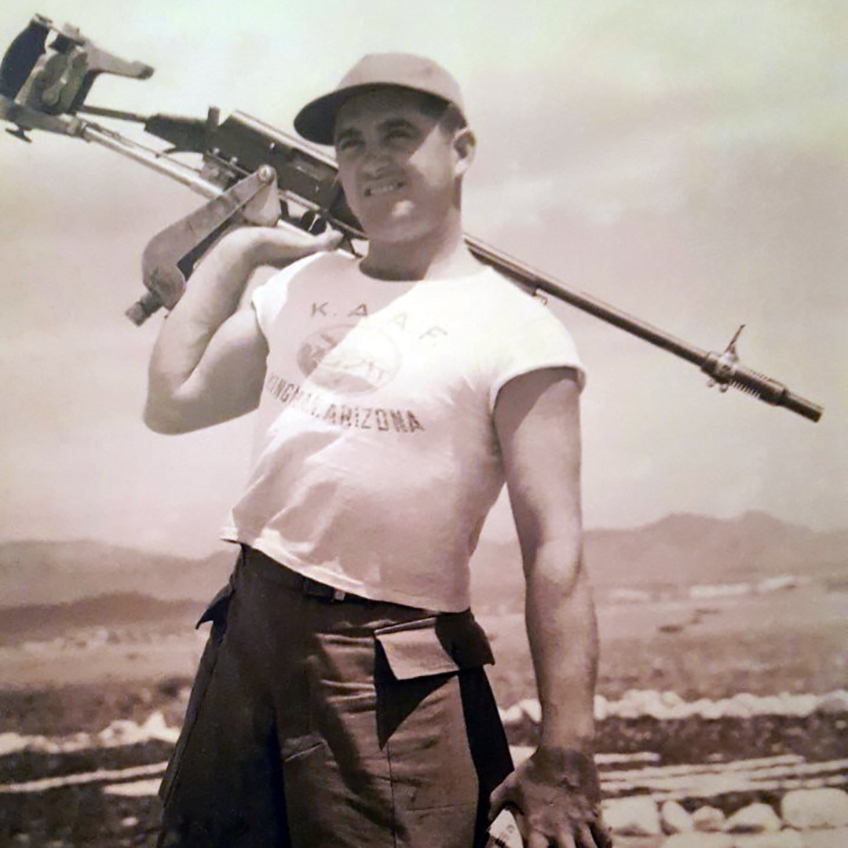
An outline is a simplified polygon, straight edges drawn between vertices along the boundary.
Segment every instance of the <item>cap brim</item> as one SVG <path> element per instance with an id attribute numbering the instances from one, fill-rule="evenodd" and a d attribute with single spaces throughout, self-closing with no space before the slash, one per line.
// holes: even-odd
<path id="1" fill-rule="evenodd" d="M 294 128 L 305 140 L 324 145 L 334 145 L 334 129 L 337 112 L 346 101 L 356 94 L 388 88 L 400 88 L 425 94 L 443 101 L 447 104 L 451 102 L 440 95 L 409 86 L 393 83 L 372 82 L 353 86 L 338 90 L 313 100 L 301 109 L 294 120 Z"/>
<path id="2" fill-rule="evenodd" d="M 294 128 L 305 139 L 312 142 L 325 145 L 332 145 L 334 141 L 334 129 L 336 113 L 345 100 L 356 91 L 352 89 L 346 89 L 339 91 L 335 91 L 314 100 L 303 107 L 294 119 Z M 358 89 L 366 89 L 370 86 L 359 86 Z"/>

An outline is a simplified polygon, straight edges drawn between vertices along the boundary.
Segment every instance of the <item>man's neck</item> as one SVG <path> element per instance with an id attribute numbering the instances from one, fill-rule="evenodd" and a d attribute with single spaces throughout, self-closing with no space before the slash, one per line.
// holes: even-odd
<path id="1" fill-rule="evenodd" d="M 448 279 L 466 277 L 480 270 L 481 265 L 471 254 L 466 246 L 461 228 L 458 224 L 449 228 L 447 232 L 436 234 L 429 238 L 408 242 L 383 242 L 372 240 L 369 244 L 368 254 L 360 266 L 362 272 L 377 279 L 401 280 Z"/>

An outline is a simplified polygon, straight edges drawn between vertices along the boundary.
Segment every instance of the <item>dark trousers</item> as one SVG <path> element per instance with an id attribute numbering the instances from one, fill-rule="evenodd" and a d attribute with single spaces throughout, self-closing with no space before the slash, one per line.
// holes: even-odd
<path id="1" fill-rule="evenodd" d="M 443 614 L 335 593 L 327 587 L 308 581 L 253 550 L 244 548 L 229 584 L 212 603 L 203 618 L 212 621 L 212 631 L 197 673 L 182 733 L 161 788 L 164 812 L 159 848 L 471 848 L 484 843 L 489 793 L 512 770 L 508 747 L 482 666 L 492 660 L 488 641 L 470 613 Z"/>

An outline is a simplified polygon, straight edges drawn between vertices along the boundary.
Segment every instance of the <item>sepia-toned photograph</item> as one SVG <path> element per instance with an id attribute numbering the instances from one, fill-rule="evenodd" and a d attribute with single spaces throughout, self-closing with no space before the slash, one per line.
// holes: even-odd
<path id="1" fill-rule="evenodd" d="M 31 848 L 834 848 L 848 844 L 848 12 L 840 0 L 764 0 L 760 2 L 505 0 L 310 2 L 12 0 L 0 9 L 0 398 L 0 846 Z"/>

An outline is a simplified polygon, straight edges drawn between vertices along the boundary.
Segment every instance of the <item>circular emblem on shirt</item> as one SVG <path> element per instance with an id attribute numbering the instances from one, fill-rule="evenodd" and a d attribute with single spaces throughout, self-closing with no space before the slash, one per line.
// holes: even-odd
<path id="1" fill-rule="evenodd" d="M 392 339 L 378 329 L 360 323 L 325 327 L 305 338 L 297 354 L 297 362 L 303 374 L 320 387 L 343 393 L 356 394 L 368 393 L 388 384 L 398 372 L 401 362 L 400 352 Z"/>

